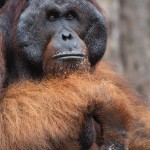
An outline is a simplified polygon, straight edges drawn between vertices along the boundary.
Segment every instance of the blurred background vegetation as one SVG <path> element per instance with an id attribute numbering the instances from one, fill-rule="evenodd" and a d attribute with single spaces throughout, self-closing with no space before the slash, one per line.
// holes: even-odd
<path id="1" fill-rule="evenodd" d="M 109 38 L 107 50 L 105 55 L 105 59 L 114 64 L 120 74 L 123 74 L 126 78 L 144 98 L 150 101 L 150 0 L 97 0 L 100 5 L 104 10 L 105 14 L 108 19 L 110 26 L 110 38 Z"/>

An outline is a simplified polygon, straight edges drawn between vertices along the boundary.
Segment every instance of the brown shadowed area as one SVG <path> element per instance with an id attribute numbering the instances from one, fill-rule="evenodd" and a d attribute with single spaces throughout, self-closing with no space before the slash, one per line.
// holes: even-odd
<path id="1" fill-rule="evenodd" d="M 4 87 L 3 86 L 5 78 L 6 70 L 5 66 L 5 62 L 4 47 L 4 40 L 2 32 L 0 32 L 0 59 L 1 57 L 0 62 L 0 91 L 1 95 L 0 93 L 0 98 L 2 98 L 4 93 Z"/>

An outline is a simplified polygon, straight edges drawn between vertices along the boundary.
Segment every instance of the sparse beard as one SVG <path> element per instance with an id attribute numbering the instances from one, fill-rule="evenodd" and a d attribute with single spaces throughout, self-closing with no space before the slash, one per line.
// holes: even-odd
<path id="1" fill-rule="evenodd" d="M 47 64 L 48 65 L 44 66 L 44 71 L 46 75 L 54 77 L 62 77 L 62 78 L 66 77 L 71 74 L 76 73 L 88 72 L 90 68 L 90 64 L 87 59 L 85 59 L 81 61 L 77 60 L 59 60 L 51 61 L 47 62 Z"/>

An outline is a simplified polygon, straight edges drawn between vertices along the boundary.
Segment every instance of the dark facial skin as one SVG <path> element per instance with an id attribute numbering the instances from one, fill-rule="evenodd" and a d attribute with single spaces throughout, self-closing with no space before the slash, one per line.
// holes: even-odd
<path id="1" fill-rule="evenodd" d="M 107 35 L 107 31 L 105 21 L 102 15 L 90 2 L 83 0 L 45 0 L 44 2 L 41 0 L 29 0 L 27 8 L 23 12 L 20 17 L 17 26 L 17 38 L 19 47 L 22 54 L 28 63 L 36 66 L 37 65 L 43 64 L 43 68 L 46 73 L 50 73 L 55 74 L 59 73 L 62 74 L 62 71 L 66 72 L 66 70 L 76 70 L 86 68 L 93 66 L 100 60 L 104 53 L 106 47 Z"/>

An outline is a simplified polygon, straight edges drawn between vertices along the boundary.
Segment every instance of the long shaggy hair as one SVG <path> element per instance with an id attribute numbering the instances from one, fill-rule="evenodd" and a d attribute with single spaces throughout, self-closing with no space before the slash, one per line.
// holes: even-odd
<path id="1" fill-rule="evenodd" d="M 95 116 L 103 129 L 104 142 L 111 138 L 121 140 L 127 144 L 131 150 L 150 150 L 150 141 L 149 130 L 150 132 L 149 117 L 150 113 L 148 109 L 141 104 L 136 95 L 126 84 L 122 84 L 123 80 L 114 73 L 105 63 L 101 63 L 98 70 L 93 74 L 79 74 L 71 75 L 66 79 L 45 79 L 41 82 L 27 81 L 22 81 L 9 87 L 5 97 L 0 104 L 0 149 L 5 150 L 30 150 L 28 149 L 36 150 L 59 149 L 80 149 L 78 138 L 82 130 L 87 115 Z M 118 136 L 116 130 L 112 128 L 117 126 L 122 133 L 125 129 L 128 133 L 126 141 Z"/>

